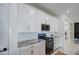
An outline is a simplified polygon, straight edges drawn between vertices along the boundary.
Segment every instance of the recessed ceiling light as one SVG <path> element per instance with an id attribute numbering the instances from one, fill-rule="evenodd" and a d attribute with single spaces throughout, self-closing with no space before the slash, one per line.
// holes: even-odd
<path id="1" fill-rule="evenodd" d="M 34 11 L 30 11 L 30 14 L 33 15 L 34 13 Z"/>
<path id="2" fill-rule="evenodd" d="M 66 10 L 66 13 L 69 13 L 70 11 L 71 10 Z"/>

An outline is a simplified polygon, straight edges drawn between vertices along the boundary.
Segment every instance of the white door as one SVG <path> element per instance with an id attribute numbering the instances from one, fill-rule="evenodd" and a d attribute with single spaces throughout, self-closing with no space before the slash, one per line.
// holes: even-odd
<path id="1" fill-rule="evenodd" d="M 0 55 L 4 55 L 8 54 L 8 4 L 0 4 Z"/>

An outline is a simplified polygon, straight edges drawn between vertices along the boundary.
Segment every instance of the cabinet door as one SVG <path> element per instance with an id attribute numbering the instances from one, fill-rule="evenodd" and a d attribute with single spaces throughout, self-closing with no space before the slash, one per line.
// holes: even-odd
<path id="1" fill-rule="evenodd" d="M 45 55 L 45 42 L 39 42 L 41 43 L 34 44 L 33 50 L 33 54 L 36 55 Z"/>
<path id="2" fill-rule="evenodd" d="M 40 49 L 41 45 L 38 43 L 36 44 L 34 44 L 33 49 L 33 55 L 40 55 L 40 53 L 41 49 L 40 51 L 41 47 Z"/>
<path id="3" fill-rule="evenodd" d="M 31 47 L 29 46 L 25 46 L 27 47 L 23 47 L 19 49 L 19 54 L 22 55 L 31 55 Z"/>
<path id="4" fill-rule="evenodd" d="M 46 41 L 40 43 L 41 48 L 40 46 L 40 48 L 41 52 L 40 50 L 40 55 L 45 55 L 45 50 L 46 52 L 45 46 L 45 42 Z"/>
<path id="5" fill-rule="evenodd" d="M 59 38 L 55 38 L 54 41 L 54 50 L 58 48 L 60 45 L 60 43 Z"/>
<path id="6" fill-rule="evenodd" d="M 18 31 L 21 32 L 34 32 L 35 30 L 35 25 L 36 25 L 35 20 L 36 16 L 35 18 L 35 13 L 34 15 L 30 14 L 34 12 L 30 10 L 32 10 L 32 8 L 25 4 L 18 4 Z"/>

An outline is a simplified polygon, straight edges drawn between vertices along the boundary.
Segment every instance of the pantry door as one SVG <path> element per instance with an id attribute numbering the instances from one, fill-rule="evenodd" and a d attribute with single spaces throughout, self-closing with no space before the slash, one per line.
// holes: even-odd
<path id="1" fill-rule="evenodd" d="M 9 49 L 9 36 L 8 23 L 8 4 L 2 4 L 4 3 L 0 4 L 0 55 L 6 55 L 10 53 L 8 53 Z"/>

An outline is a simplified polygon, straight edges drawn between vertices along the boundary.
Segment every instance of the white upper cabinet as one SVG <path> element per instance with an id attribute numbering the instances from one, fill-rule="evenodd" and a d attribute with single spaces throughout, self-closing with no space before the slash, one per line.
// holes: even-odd
<path id="1" fill-rule="evenodd" d="M 36 10 L 36 18 L 37 16 L 36 21 L 36 25 L 37 23 L 36 28 L 37 30 L 35 31 L 41 31 L 41 26 L 42 22 L 44 24 L 49 24 L 50 26 L 50 32 L 57 32 L 58 28 L 57 27 L 58 24 L 57 23 L 58 19 L 56 17 L 49 15 L 48 14 L 43 12 L 39 10 Z"/>
<path id="2" fill-rule="evenodd" d="M 36 13 L 32 10 L 34 9 L 32 9 L 28 6 L 25 4 L 18 4 L 18 31 L 23 32 L 21 31 L 26 32 L 34 32 L 35 30 L 35 19 L 36 17 L 34 13 Z"/>
<path id="3" fill-rule="evenodd" d="M 26 4 L 18 4 L 18 31 L 21 32 L 40 32 L 41 30 L 41 25 L 42 23 L 47 24 L 51 25 L 50 26 L 50 31 L 52 32 L 57 31 L 57 19 L 56 18 L 49 15 L 45 13 L 30 6 Z"/>

